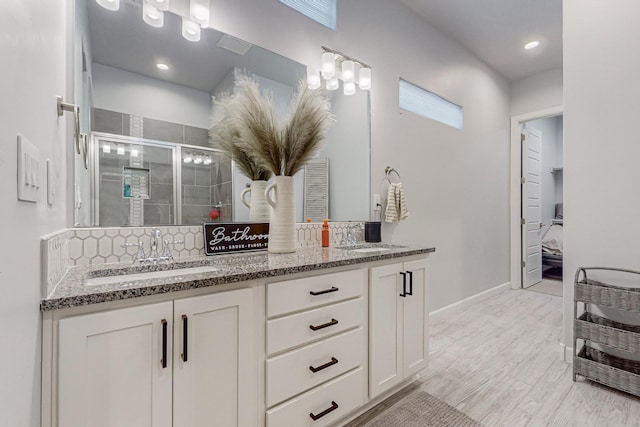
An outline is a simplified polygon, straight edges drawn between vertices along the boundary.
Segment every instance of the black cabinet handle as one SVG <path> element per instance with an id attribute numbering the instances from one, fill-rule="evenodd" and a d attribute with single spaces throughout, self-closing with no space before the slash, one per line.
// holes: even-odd
<path id="1" fill-rule="evenodd" d="M 409 278 L 409 292 L 406 293 L 406 295 L 408 295 L 412 296 L 413 294 L 413 280 L 412 271 L 407 271 L 406 273 L 408 274 Z"/>
<path id="2" fill-rule="evenodd" d="M 338 360 L 334 357 L 332 357 L 330 361 L 322 365 L 317 367 L 309 366 L 309 369 L 314 373 L 315 373 L 322 370 L 327 368 L 338 363 Z"/>
<path id="3" fill-rule="evenodd" d="M 315 291 L 310 291 L 310 295 L 315 296 L 333 292 L 339 291 L 339 288 L 335 287 L 332 286 L 330 289 L 314 292 Z"/>
<path id="4" fill-rule="evenodd" d="M 406 289 L 407 282 L 406 281 L 406 272 L 400 272 L 401 276 L 402 274 L 403 282 L 403 289 L 401 294 L 398 294 L 402 297 L 406 297 L 407 294 Z"/>
<path id="5" fill-rule="evenodd" d="M 314 331 L 318 330 L 331 326 L 335 325 L 339 323 L 338 320 L 332 318 L 330 322 L 316 326 L 312 325 L 309 326 L 310 329 Z"/>
<path id="6" fill-rule="evenodd" d="M 339 407 L 337 403 L 334 401 L 331 402 L 331 406 L 327 409 L 316 415 L 312 413 L 309 414 L 313 421 L 315 421 L 335 410 Z"/>
<path id="7" fill-rule="evenodd" d="M 162 349 L 161 364 L 162 368 L 166 368 L 167 366 L 167 323 L 166 319 L 162 319 L 161 323 L 162 325 Z"/>
<path id="8" fill-rule="evenodd" d="M 183 361 L 186 362 L 188 361 L 188 319 L 187 315 L 182 315 L 183 325 L 183 352 L 181 355 Z"/>

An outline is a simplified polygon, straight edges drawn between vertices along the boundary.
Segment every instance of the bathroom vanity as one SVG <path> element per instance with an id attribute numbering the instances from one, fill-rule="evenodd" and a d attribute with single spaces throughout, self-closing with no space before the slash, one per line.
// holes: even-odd
<path id="1" fill-rule="evenodd" d="M 299 426 L 342 425 L 411 381 L 427 364 L 427 304 L 428 256 L 435 248 L 383 245 L 345 248 L 305 248 L 286 255 L 259 253 L 197 257 L 166 265 L 138 267 L 119 265 L 70 268 L 51 295 L 40 303 L 43 311 L 43 426 L 73 427 L 98 426 Z"/>

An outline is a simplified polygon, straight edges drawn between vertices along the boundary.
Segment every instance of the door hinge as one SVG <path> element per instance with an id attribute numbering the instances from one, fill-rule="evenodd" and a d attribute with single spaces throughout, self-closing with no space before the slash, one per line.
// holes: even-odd
<path id="1" fill-rule="evenodd" d="M 526 137 L 524 133 L 521 133 L 521 142 L 525 142 Z"/>
<path id="2" fill-rule="evenodd" d="M 525 225 L 526 223 L 525 218 L 521 218 L 521 225 Z"/>
<path id="3" fill-rule="evenodd" d="M 525 177 L 521 177 L 521 184 L 525 184 L 526 183 L 526 179 Z"/>
<path id="4" fill-rule="evenodd" d="M 525 268 L 526 264 L 525 261 L 522 261 L 522 268 Z"/>

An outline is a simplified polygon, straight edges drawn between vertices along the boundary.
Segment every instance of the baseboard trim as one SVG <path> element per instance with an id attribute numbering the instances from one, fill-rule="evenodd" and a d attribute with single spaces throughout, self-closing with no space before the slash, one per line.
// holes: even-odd
<path id="1" fill-rule="evenodd" d="M 490 298 L 510 289 L 511 285 L 511 281 L 494 287 L 462 300 L 436 310 L 429 313 L 429 322 L 437 322 L 448 318 L 463 311 L 469 307 L 475 304 Z"/>
<path id="2" fill-rule="evenodd" d="M 566 346 L 566 345 L 560 342 L 559 341 L 560 350 L 559 354 L 560 356 L 560 360 L 561 360 L 567 363 L 572 364 L 573 362 L 574 349 L 571 347 Z"/>

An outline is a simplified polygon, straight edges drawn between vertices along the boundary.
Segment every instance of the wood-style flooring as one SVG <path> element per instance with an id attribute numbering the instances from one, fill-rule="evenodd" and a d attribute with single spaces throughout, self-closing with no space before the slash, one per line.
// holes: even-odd
<path id="1" fill-rule="evenodd" d="M 571 365 L 560 360 L 560 340 L 562 323 L 562 298 L 555 296 L 521 290 L 510 290 L 473 306 L 452 318 L 430 325 L 430 365 L 420 380 L 398 394 L 403 395 L 419 390 L 423 390 L 442 400 L 487 426 L 581 426 L 613 427 L 620 426 L 640 426 L 640 399 L 584 380 L 572 381 Z M 347 425 L 350 427 L 362 426 L 392 405 L 401 396 L 393 396 Z"/>

